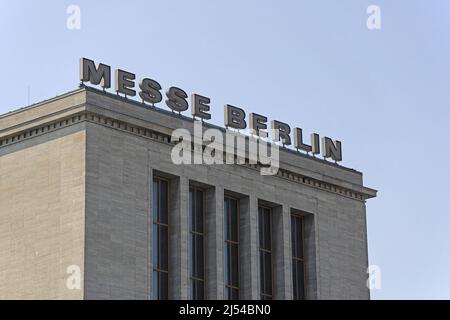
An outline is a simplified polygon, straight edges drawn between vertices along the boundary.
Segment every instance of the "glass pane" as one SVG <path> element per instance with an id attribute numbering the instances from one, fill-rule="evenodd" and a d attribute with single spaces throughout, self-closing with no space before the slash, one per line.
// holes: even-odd
<path id="1" fill-rule="evenodd" d="M 303 232 L 302 225 L 303 221 L 301 217 L 293 216 L 292 215 L 291 224 L 291 228 L 292 250 L 292 256 L 298 258 L 303 259 Z"/>
<path id="2" fill-rule="evenodd" d="M 162 300 L 167 300 L 168 298 L 168 278 L 167 273 L 165 273 L 161 272 L 160 274 L 159 272 L 159 292 L 160 296 L 159 299 Z"/>
<path id="3" fill-rule="evenodd" d="M 165 226 L 159 226 L 158 230 L 159 232 L 158 237 L 159 235 L 159 249 L 160 253 L 159 260 L 159 268 L 162 270 L 168 270 L 168 228 Z"/>
<path id="4" fill-rule="evenodd" d="M 204 283 L 201 281 L 196 280 L 192 280 L 192 294 L 191 298 L 194 300 L 203 300 L 204 298 Z"/>
<path id="5" fill-rule="evenodd" d="M 271 250 L 271 217 L 270 210 L 262 207 L 260 207 L 259 210 L 259 237 L 260 247 L 267 250 Z"/>
<path id="6" fill-rule="evenodd" d="M 294 287 L 293 289 L 294 293 L 294 297 L 292 297 L 296 300 L 303 300 L 305 299 L 304 294 L 304 269 L 303 262 L 296 260 L 298 261 L 293 261 L 293 283 Z"/>
<path id="7" fill-rule="evenodd" d="M 265 286 L 265 293 L 271 295 L 272 293 L 272 273 L 271 258 L 271 254 L 269 253 L 264 253 L 264 261 L 265 267 L 264 265 L 265 273 L 265 280 L 264 278 Z"/>
<path id="8" fill-rule="evenodd" d="M 230 240 L 237 242 L 238 240 L 238 215 L 236 201 L 234 200 L 233 199 L 232 204 L 230 207 L 231 211 L 230 209 Z"/>
<path id="9" fill-rule="evenodd" d="M 194 201 L 193 189 L 190 189 L 189 194 L 189 225 L 190 231 L 193 231 L 194 229 L 194 221 L 193 217 L 195 204 Z"/>
<path id="10" fill-rule="evenodd" d="M 197 277 L 198 277 L 199 261 L 198 253 L 199 255 L 198 249 L 198 245 L 196 235 L 192 234 L 193 247 L 192 256 L 193 265 L 192 276 Z"/>
<path id="11" fill-rule="evenodd" d="M 238 200 L 234 199 L 231 199 L 231 206 L 233 211 L 236 212 L 238 211 Z"/>
<path id="12" fill-rule="evenodd" d="M 260 247 L 264 247 L 264 234 L 263 217 L 263 210 L 260 206 L 258 209 L 258 223 L 259 241 L 259 245 Z"/>
<path id="13" fill-rule="evenodd" d="M 200 233 L 203 233 L 203 192 L 200 190 L 196 190 L 196 213 L 195 218 L 196 216 L 195 227 L 196 228 L 195 230 Z"/>
<path id="14" fill-rule="evenodd" d="M 153 272 L 152 281 L 152 285 L 153 299 L 156 300 L 159 298 L 158 292 L 159 283 L 158 272 L 154 271 Z"/>
<path id="15" fill-rule="evenodd" d="M 167 224 L 168 222 L 168 185 L 167 181 L 163 180 L 160 180 L 160 204 L 159 221 L 162 223 Z"/>
<path id="16" fill-rule="evenodd" d="M 293 289 L 293 299 L 296 300 L 297 300 L 298 292 L 298 285 L 297 283 L 298 279 L 297 262 L 298 261 L 294 260 L 292 262 L 292 271 Z"/>
<path id="17" fill-rule="evenodd" d="M 197 278 L 203 279 L 204 275 L 204 260 L 203 243 L 203 236 L 199 235 L 192 235 L 193 242 L 193 253 L 191 259 L 192 257 L 193 263 L 193 273 L 192 275 Z"/>
<path id="18" fill-rule="evenodd" d="M 204 298 L 204 282 L 200 281 L 197 281 L 197 295 L 199 300 L 203 300 Z"/>
<path id="19" fill-rule="evenodd" d="M 194 239 L 194 235 L 191 233 L 189 237 L 189 251 L 190 255 L 189 262 L 189 271 L 191 276 L 193 276 L 195 273 L 195 254 Z"/>
<path id="20" fill-rule="evenodd" d="M 153 224 L 152 235 L 152 256 L 153 262 L 152 260 L 153 266 L 153 268 L 157 268 L 158 266 L 158 255 L 159 251 L 158 240 L 158 226 L 157 224 Z"/>
<path id="21" fill-rule="evenodd" d="M 296 248 L 297 248 L 296 256 L 299 258 L 303 259 L 303 229 L 302 227 L 303 219 L 297 217 L 297 244 Z"/>
<path id="22" fill-rule="evenodd" d="M 225 287 L 224 292 L 224 300 L 230 300 L 231 298 L 231 288 L 227 287 Z"/>
<path id="23" fill-rule="evenodd" d="M 195 280 L 191 280 L 191 300 L 202 300 L 204 299 L 203 294 L 203 282 L 201 281 Z"/>
<path id="24" fill-rule="evenodd" d="M 153 221 L 155 221 L 156 223 L 158 216 L 158 193 L 158 181 L 156 180 L 153 181 L 152 196 L 152 215 Z"/>
<path id="25" fill-rule="evenodd" d="M 291 243 L 292 257 L 296 257 L 296 241 L 295 237 L 296 233 L 296 220 L 294 216 L 291 216 Z"/>
<path id="26" fill-rule="evenodd" d="M 229 251 L 228 249 L 229 245 L 230 244 L 226 243 L 224 245 L 224 281 L 225 285 L 229 285 L 230 283 L 230 272 L 229 268 L 230 264 L 228 252 Z"/>
<path id="27" fill-rule="evenodd" d="M 225 198 L 224 203 L 224 236 L 225 240 L 229 240 L 229 198 Z"/>
<path id="28" fill-rule="evenodd" d="M 235 287 L 239 287 L 239 278 L 238 280 L 239 275 L 238 250 L 238 245 L 234 244 L 232 244 L 228 247 L 230 248 L 231 268 L 231 285 Z"/>
<path id="29" fill-rule="evenodd" d="M 261 250 L 260 252 L 259 262 L 260 282 L 260 289 L 261 293 L 265 293 L 266 292 L 265 281 L 264 282 L 265 276 L 265 271 L 264 258 L 264 254 Z"/>
<path id="30" fill-rule="evenodd" d="M 224 246 L 224 279 L 225 285 L 236 287 L 239 287 L 239 245 L 236 243 L 226 242 Z M 239 228 L 238 204 L 237 200 L 229 198 L 225 198 L 224 203 L 224 232 L 226 241 L 239 242 L 238 230 Z M 224 291 L 225 299 L 237 299 L 237 289 L 233 289 L 226 287 Z"/>
<path id="31" fill-rule="evenodd" d="M 205 270 L 204 261 L 204 237 L 200 235 L 197 235 L 197 239 L 198 253 L 197 258 L 199 263 L 198 278 L 203 279 L 204 279 L 204 268 Z"/>
<path id="32" fill-rule="evenodd" d="M 264 248 L 268 250 L 271 250 L 271 219 L 270 210 L 266 209 L 264 211 Z"/>
<path id="33" fill-rule="evenodd" d="M 232 288 L 230 288 L 230 295 L 231 293 L 230 299 L 233 300 L 238 300 L 239 298 L 239 290 Z"/>
<path id="34" fill-rule="evenodd" d="M 304 256 L 304 220 L 302 217 L 301 219 L 299 219 L 299 255 L 303 260 Z"/>
<path id="35" fill-rule="evenodd" d="M 195 300 L 196 299 L 195 292 L 195 280 L 192 280 L 191 278 L 190 283 L 190 298 L 191 300 Z"/>

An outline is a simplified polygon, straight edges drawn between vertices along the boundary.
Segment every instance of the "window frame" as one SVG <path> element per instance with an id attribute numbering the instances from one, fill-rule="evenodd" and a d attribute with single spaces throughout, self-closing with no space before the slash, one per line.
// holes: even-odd
<path id="1" fill-rule="evenodd" d="M 273 241 L 273 208 L 266 205 L 258 205 L 258 240 L 259 266 L 259 287 L 260 300 L 274 300 L 274 271 L 273 252 L 274 248 Z M 267 294 L 262 292 L 261 284 L 262 280 L 261 267 L 262 269 L 261 262 L 261 256 L 262 252 L 271 254 L 270 255 L 271 264 L 270 262 L 271 270 L 271 288 L 272 294 Z M 259 220 L 260 209 L 267 210 L 269 211 L 270 241 L 270 250 L 261 247 L 260 235 L 261 229 L 260 218 Z M 263 299 L 263 295 L 265 297 L 271 299 Z"/>
<path id="2" fill-rule="evenodd" d="M 207 298 L 206 297 L 206 247 L 205 243 L 206 237 L 206 221 L 205 217 L 206 213 L 206 202 L 205 191 L 201 188 L 193 186 L 189 186 L 188 202 L 190 198 L 190 194 L 191 190 L 195 191 L 194 193 L 198 192 L 198 191 L 202 192 L 202 213 L 203 233 L 195 232 L 191 230 L 191 225 L 189 219 L 189 243 L 190 243 L 192 235 L 200 235 L 203 239 L 202 243 L 203 251 L 203 279 L 192 276 L 191 263 L 192 254 L 191 250 L 191 246 L 189 244 L 189 277 L 190 299 L 193 300 L 199 300 L 192 297 L 192 287 L 193 281 L 199 281 L 203 283 L 203 299 Z M 190 201 L 189 203 L 189 214 L 190 212 Z M 195 218 L 189 216 L 188 219 Z M 194 216 L 196 214 L 193 212 Z"/>
<path id="3" fill-rule="evenodd" d="M 236 219 L 237 225 L 236 227 L 237 241 L 229 240 L 227 235 L 224 234 L 224 243 L 228 251 L 228 245 L 237 245 L 237 280 L 238 286 L 234 286 L 224 281 L 224 290 L 237 290 L 238 301 L 240 299 L 241 295 L 240 281 L 241 277 L 240 270 L 241 265 L 240 260 L 240 239 L 241 241 L 240 234 L 240 199 L 236 197 L 228 195 L 224 195 L 224 208 L 226 199 L 236 201 Z M 231 260 L 228 253 L 228 264 L 227 269 L 228 273 L 227 276 L 224 272 L 224 277 L 231 278 L 232 272 L 230 272 L 231 268 Z M 225 214 L 224 217 L 224 227 L 226 222 L 226 228 L 231 235 L 230 227 L 231 223 L 231 215 L 227 211 L 228 220 L 230 220 L 230 224 L 228 224 L 228 221 L 225 221 Z M 233 281 L 228 280 L 229 283 Z M 227 208 L 230 210 L 230 207 Z M 225 255 L 225 249 L 224 252 Z M 224 263 L 225 266 L 225 260 Z"/>
<path id="4" fill-rule="evenodd" d="M 302 258 L 294 257 L 292 253 L 293 249 L 294 242 L 292 238 L 292 222 L 291 225 L 291 265 L 292 267 L 294 261 L 297 262 L 301 261 L 303 268 L 303 300 L 306 300 L 307 294 L 307 290 L 306 279 L 307 281 L 306 273 L 306 269 L 305 246 L 305 217 L 302 215 L 298 213 L 291 213 L 291 218 L 298 219 L 301 221 L 301 236 L 302 234 L 301 240 L 303 257 Z M 293 300 L 302 300 L 300 299 L 295 299 L 294 296 L 295 291 L 294 290 L 294 272 L 291 266 L 292 280 L 292 288 Z"/>
<path id="5" fill-rule="evenodd" d="M 158 185 L 157 193 L 158 201 L 157 205 L 158 207 L 156 210 L 159 216 L 160 204 L 160 185 L 162 180 L 167 183 L 166 197 L 167 209 L 167 223 L 163 223 L 159 221 L 159 217 L 155 222 L 154 215 L 154 203 L 152 203 L 152 211 L 151 217 L 152 221 L 152 233 L 155 224 L 159 230 L 160 226 L 167 228 L 167 270 L 160 269 L 153 260 L 155 245 L 153 242 L 154 235 L 152 235 L 152 286 L 152 300 L 168 300 L 170 295 L 169 277 L 170 271 L 170 258 L 169 254 L 170 242 L 170 180 L 159 176 L 153 176 L 152 183 L 152 202 L 155 190 L 153 186 L 156 181 Z M 160 273 L 166 274 L 167 278 L 167 299 L 165 298 L 161 299 L 159 295 L 160 290 L 159 285 L 159 278 L 158 281 L 158 296 L 156 299 L 153 294 L 155 282 L 154 281 L 153 273 L 157 272 L 158 277 Z M 158 247 L 160 246 L 158 238 Z"/>

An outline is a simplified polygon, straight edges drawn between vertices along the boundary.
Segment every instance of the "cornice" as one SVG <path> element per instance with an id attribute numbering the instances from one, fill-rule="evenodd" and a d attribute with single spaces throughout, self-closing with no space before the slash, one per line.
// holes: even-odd
<path id="1" fill-rule="evenodd" d="M 88 122 L 124 132 L 160 143 L 172 146 L 177 142 L 171 142 L 171 138 L 169 135 L 124 121 L 105 116 L 87 110 L 53 121 L 30 128 L 12 135 L 0 138 L 0 148 L 2 148 L 40 136 L 44 135 L 51 132 L 83 122 Z M 281 167 L 275 177 L 337 195 L 359 201 L 364 201 L 377 195 L 375 190 L 360 186 L 356 186 L 349 188 L 326 182 L 290 171 L 282 168 Z M 262 167 L 258 164 L 246 164 L 240 165 L 253 170 L 258 170 Z"/>

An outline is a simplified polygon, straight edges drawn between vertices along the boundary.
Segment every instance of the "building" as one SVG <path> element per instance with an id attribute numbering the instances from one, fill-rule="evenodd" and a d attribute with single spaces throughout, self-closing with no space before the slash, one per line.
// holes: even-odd
<path id="1" fill-rule="evenodd" d="M 169 137 L 175 128 L 193 129 L 193 119 L 160 109 L 147 107 L 140 103 L 92 88 L 83 86 L 76 90 L 46 101 L 0 116 L 0 298 L 25 299 L 232 299 L 370 299 L 366 284 L 368 263 L 365 200 L 376 196 L 376 191 L 363 186 L 362 173 L 333 163 L 285 149 L 280 149 L 280 170 L 276 176 L 262 176 L 255 165 L 174 165 L 169 158 L 174 144 Z M 77 286 L 77 269 L 80 278 Z"/>

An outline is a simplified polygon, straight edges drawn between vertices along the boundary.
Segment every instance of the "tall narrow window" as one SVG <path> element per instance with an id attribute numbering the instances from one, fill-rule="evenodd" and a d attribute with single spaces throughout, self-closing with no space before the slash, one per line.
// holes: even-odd
<path id="1" fill-rule="evenodd" d="M 190 188 L 189 193 L 189 212 L 190 246 L 190 295 L 192 300 L 204 300 L 204 287 L 205 285 L 204 268 L 204 202 L 203 191 L 195 188 Z"/>
<path id="2" fill-rule="evenodd" d="M 224 237 L 225 241 L 224 246 L 224 280 L 225 286 L 224 295 L 224 299 L 233 300 L 239 299 L 239 219 L 238 200 L 229 197 L 225 197 L 224 202 Z"/>
<path id="3" fill-rule="evenodd" d="M 260 206 L 258 211 L 259 239 L 259 248 L 260 258 L 259 262 L 260 272 L 260 295 L 261 300 L 271 300 L 273 297 L 272 274 L 272 221 L 271 210 L 270 208 L 262 207 Z"/>
<path id="4" fill-rule="evenodd" d="M 305 298 L 304 266 L 303 233 L 303 217 L 296 215 L 291 215 L 291 232 L 292 254 L 293 297 L 294 300 L 304 300 Z"/>
<path id="5" fill-rule="evenodd" d="M 152 243 L 153 265 L 152 289 L 153 293 L 153 299 L 158 300 L 164 300 L 168 299 L 168 216 L 168 181 L 156 177 L 153 181 L 153 193 L 152 197 L 153 203 L 153 210 L 152 214 L 153 218 Z"/>

